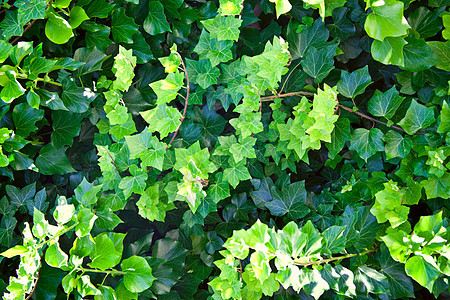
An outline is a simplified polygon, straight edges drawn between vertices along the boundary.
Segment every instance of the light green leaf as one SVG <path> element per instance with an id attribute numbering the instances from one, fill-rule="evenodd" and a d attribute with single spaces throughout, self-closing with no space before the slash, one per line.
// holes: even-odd
<path id="1" fill-rule="evenodd" d="M 45 260 L 48 265 L 56 268 L 60 268 L 64 266 L 67 266 L 68 259 L 68 255 L 62 251 L 60 247 L 58 242 L 54 243 L 52 243 L 47 249 L 45 255 Z"/>
<path id="2" fill-rule="evenodd" d="M 364 27 L 368 35 L 376 40 L 383 41 L 387 37 L 398 37 L 406 35 L 408 33 L 407 31 L 410 27 L 407 22 L 403 15 L 403 10 L 404 6 L 403 2 L 393 0 L 387 4 L 377 6 L 371 5 L 372 12 L 367 17 L 365 22 Z"/>
<path id="3" fill-rule="evenodd" d="M 121 265 L 122 271 L 126 272 L 123 279 L 123 283 L 128 290 L 134 293 L 139 293 L 147 289 L 151 286 L 153 282 L 156 278 L 152 274 L 152 269 L 147 262 L 143 257 L 133 256 L 122 261 Z"/>
<path id="4" fill-rule="evenodd" d="M 227 40 L 231 40 L 238 41 L 240 32 L 239 28 L 242 24 L 242 20 L 234 17 L 235 16 L 228 16 L 226 17 L 218 15 L 213 19 L 201 21 L 205 28 L 209 31 L 211 40 L 216 38 L 218 41 Z"/>
<path id="5" fill-rule="evenodd" d="M 149 132 L 159 132 L 161 138 L 165 138 L 169 133 L 175 131 L 178 127 L 180 123 L 181 114 L 176 108 L 170 107 L 165 104 L 159 104 L 156 108 L 145 111 L 140 113 L 143 118 L 149 125 Z"/>
<path id="6" fill-rule="evenodd" d="M 73 35 L 72 28 L 67 20 L 54 13 L 49 13 L 47 22 L 45 28 L 45 34 L 49 40 L 56 44 L 63 44 L 69 41 L 69 40 Z"/>
<path id="7" fill-rule="evenodd" d="M 114 63 L 112 71 L 113 71 L 117 79 L 113 83 L 113 88 L 123 91 L 128 91 L 128 90 L 132 83 L 132 79 L 133 79 L 135 75 L 134 73 L 134 69 L 136 65 L 136 57 L 132 55 L 133 51 L 131 50 L 127 50 L 123 47 L 119 45 L 119 54 L 114 57 Z"/>
<path id="8" fill-rule="evenodd" d="M 233 156 L 235 162 L 240 162 L 242 159 L 247 158 L 256 158 L 256 154 L 255 151 L 254 146 L 256 142 L 256 138 L 250 136 L 243 139 L 241 138 L 239 142 L 237 143 L 233 143 L 229 149 L 230 152 Z"/>
<path id="9" fill-rule="evenodd" d="M 234 188 L 236 188 L 240 181 L 251 179 L 251 177 L 246 166 L 246 160 L 241 160 L 240 162 L 236 163 L 231 157 L 229 160 L 230 166 L 230 168 L 225 169 L 223 173 L 224 175 L 224 180 L 228 181 L 233 187 Z"/>
<path id="10" fill-rule="evenodd" d="M 0 254 L 2 256 L 9 258 L 11 258 L 17 255 L 26 254 L 24 253 L 28 252 L 28 248 L 22 245 L 17 245 L 1 253 Z"/>
<path id="11" fill-rule="evenodd" d="M 102 270 L 106 270 L 115 266 L 120 262 L 122 254 L 115 250 L 113 241 L 108 237 L 106 233 L 102 233 L 94 238 L 94 248 L 93 252 L 89 255 L 92 261 L 92 262 L 88 264 L 90 267 Z"/>
<path id="12" fill-rule="evenodd" d="M 83 8 L 79 6 L 75 6 L 70 10 L 70 14 L 69 23 L 72 29 L 74 29 L 81 25 L 84 21 L 89 19 L 89 18 Z"/>
<path id="13" fill-rule="evenodd" d="M 178 96 L 178 92 L 181 88 L 183 84 L 184 80 L 184 74 L 177 71 L 168 74 L 168 76 L 164 79 L 151 83 L 150 86 L 153 90 L 157 96 L 157 104 L 168 103 L 174 99 Z"/>
<path id="14" fill-rule="evenodd" d="M 405 269 L 406 273 L 410 276 L 417 282 L 421 285 L 425 287 L 432 293 L 432 288 L 434 283 L 438 277 L 440 273 L 439 269 L 437 265 L 432 256 L 428 255 L 422 255 L 416 255 L 408 259 L 405 265 Z"/>
<path id="15" fill-rule="evenodd" d="M 450 173 L 446 172 L 441 178 L 437 178 L 433 176 L 425 180 L 420 183 L 425 189 L 426 193 L 428 199 L 437 198 L 449 199 L 450 197 Z"/>
<path id="16" fill-rule="evenodd" d="M 362 128 L 358 128 L 353 131 L 352 136 L 350 143 L 349 150 L 356 150 L 360 157 L 367 162 L 370 157 L 379 151 L 383 151 L 385 149 L 381 138 L 383 134 L 381 130 L 377 128 L 373 128 L 369 130 Z"/>
<path id="17" fill-rule="evenodd" d="M 371 53 L 373 58 L 378 61 L 388 65 L 388 64 L 402 66 L 404 65 L 404 60 L 403 49 L 407 42 L 401 37 L 385 37 L 382 41 L 374 40 L 371 46 Z"/>
<path id="18" fill-rule="evenodd" d="M 279 18 L 279 16 L 288 12 L 291 10 L 292 6 L 289 1 L 290 0 L 269 0 L 270 2 L 275 3 L 275 7 L 277 18 Z"/>
<path id="19" fill-rule="evenodd" d="M 428 45 L 432 50 L 435 56 L 439 62 L 434 66 L 437 68 L 446 71 L 450 71 L 450 41 L 443 42 L 435 41 L 431 41 L 426 43 L 428 44 Z"/>
<path id="20" fill-rule="evenodd" d="M 346 237 L 344 235 L 345 226 L 336 226 L 336 225 L 328 228 L 322 233 L 325 241 L 325 246 L 324 246 L 327 252 L 333 254 L 342 252 L 345 248 Z"/>
<path id="21" fill-rule="evenodd" d="M 445 133 L 450 131 L 450 108 L 449 104 L 445 101 L 443 101 L 442 109 L 440 115 L 440 122 L 439 126 L 437 130 L 438 133 Z"/>
<path id="22" fill-rule="evenodd" d="M 11 70 L 6 70 L 4 73 L 7 79 L 7 81 L 0 93 L 0 97 L 4 102 L 9 103 L 10 103 L 15 99 L 19 97 L 24 94 L 25 90 L 26 91 L 16 79 L 15 76 L 15 72 Z"/>
<path id="23" fill-rule="evenodd" d="M 364 66 L 366 67 L 354 71 L 354 72 L 350 73 L 344 70 L 341 71 L 341 78 L 337 85 L 337 89 L 339 93 L 349 98 L 353 98 L 358 95 L 364 93 L 366 87 L 372 83 L 370 75 L 368 71 L 368 66 Z"/>
<path id="24" fill-rule="evenodd" d="M 418 103 L 417 101 L 413 99 L 410 106 L 407 111 L 405 117 L 398 123 L 408 134 L 412 135 L 416 133 L 419 129 L 426 128 L 430 125 L 435 121 L 434 115 L 434 111 L 433 107 L 427 107 L 423 105 Z"/>

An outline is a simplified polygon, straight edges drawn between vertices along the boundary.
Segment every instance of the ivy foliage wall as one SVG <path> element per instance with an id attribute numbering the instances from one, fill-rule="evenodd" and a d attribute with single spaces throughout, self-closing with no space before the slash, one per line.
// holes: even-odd
<path id="1" fill-rule="evenodd" d="M 78 0 L 0 0 L 0 291 L 5 299 L 313 299 L 384 299 L 446 297 L 450 296 L 450 233 L 448 223 L 450 204 L 450 19 L 449 0 L 410 1 L 306 0 Z"/>

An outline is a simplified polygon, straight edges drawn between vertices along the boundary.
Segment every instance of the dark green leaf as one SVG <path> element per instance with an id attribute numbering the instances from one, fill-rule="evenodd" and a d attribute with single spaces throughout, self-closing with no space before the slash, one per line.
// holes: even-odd
<path id="1" fill-rule="evenodd" d="M 438 61 L 430 47 L 427 44 L 424 39 L 417 39 L 408 37 L 406 38 L 407 44 L 403 47 L 404 65 L 403 69 L 414 72 L 425 70 L 430 68 L 439 62 Z"/>
<path id="2" fill-rule="evenodd" d="M 65 152 L 67 149 L 67 147 L 55 148 L 52 144 L 48 144 L 41 149 L 35 163 L 40 172 L 45 175 L 62 174 L 70 173 L 75 171 L 72 167 L 69 161 L 66 156 Z"/>
<path id="3" fill-rule="evenodd" d="M 73 80 L 74 79 L 67 79 L 63 81 L 63 88 L 64 92 L 62 94 L 62 100 L 64 104 L 71 112 L 76 113 L 82 113 L 86 112 L 89 108 L 90 103 L 95 99 L 97 95 L 91 89 L 87 88 L 78 87 Z"/>
<path id="4" fill-rule="evenodd" d="M 349 98 L 353 98 L 358 95 L 364 93 L 366 87 L 372 83 L 372 81 L 366 65 L 365 67 L 357 70 L 351 73 L 349 73 L 344 70 L 341 71 L 341 79 L 337 84 L 337 88 L 338 92 L 345 96 Z"/>
<path id="5" fill-rule="evenodd" d="M 405 117 L 398 123 L 409 135 L 415 134 L 418 130 L 422 128 L 426 128 L 430 125 L 435 121 L 434 115 L 434 111 L 432 107 L 427 107 L 423 105 L 418 103 L 417 101 L 413 99 L 410 106 L 407 111 Z"/>
<path id="6" fill-rule="evenodd" d="M 319 49 L 327 45 L 327 41 L 329 37 L 329 33 L 321 19 L 316 19 L 312 26 L 305 29 L 299 34 L 296 32 L 297 28 L 295 24 L 291 19 L 288 25 L 287 30 L 287 39 L 289 43 L 289 50 L 291 53 L 293 60 L 303 57 L 308 49 L 312 47 Z"/>
<path id="7" fill-rule="evenodd" d="M 304 71 L 309 75 L 314 78 L 314 83 L 321 83 L 334 67 L 334 62 L 333 58 L 336 54 L 337 43 L 336 44 L 321 48 L 318 50 L 312 46 L 309 48 L 301 62 Z"/>
<path id="8" fill-rule="evenodd" d="M 132 36 L 139 28 L 134 21 L 133 18 L 129 17 L 125 14 L 125 8 L 116 9 L 112 15 L 111 24 L 111 29 L 114 41 L 117 43 L 123 42 L 126 43 L 133 43 Z"/>
<path id="9" fill-rule="evenodd" d="M 30 133 L 35 131 L 38 129 L 35 125 L 36 122 L 40 120 L 44 117 L 44 111 L 35 109 L 30 107 L 27 103 L 22 103 L 15 106 L 12 115 L 15 127 L 15 133 L 27 138 Z"/>
<path id="10" fill-rule="evenodd" d="M 73 138 L 79 135 L 81 127 L 81 122 L 82 118 L 79 114 L 75 114 L 71 112 L 59 111 L 54 111 L 52 114 L 52 124 L 53 130 L 51 138 L 53 144 L 56 148 L 61 147 L 66 145 L 71 146 L 73 142 Z"/>
<path id="11" fill-rule="evenodd" d="M 369 100 L 368 107 L 369 112 L 375 116 L 382 117 L 389 119 L 393 117 L 395 113 L 402 103 L 405 98 L 400 96 L 395 86 L 383 93 L 378 90 L 376 90 L 372 98 Z"/>
<path id="12" fill-rule="evenodd" d="M 299 181 L 283 187 L 281 193 L 274 187 L 271 188 L 271 192 L 273 199 L 269 202 L 265 203 L 265 206 L 270 210 L 271 214 L 277 216 L 281 216 L 287 214 L 290 219 L 295 220 L 305 217 L 309 213 L 310 209 L 305 205 L 306 198 L 305 181 Z"/>
<path id="13" fill-rule="evenodd" d="M 383 134 L 381 130 L 377 128 L 373 128 L 369 130 L 363 128 L 359 128 L 354 130 L 350 143 L 349 150 L 356 150 L 360 157 L 366 161 L 373 155 L 379 151 L 383 151 L 385 149 L 383 143 L 382 139 Z"/>
<path id="14" fill-rule="evenodd" d="M 155 1 L 151 1 L 149 4 L 149 13 L 145 19 L 143 26 L 145 31 L 151 35 L 155 35 L 169 31 L 171 31 L 170 26 L 166 19 L 166 17 L 164 13 L 164 9 L 163 5 L 159 2 Z"/>

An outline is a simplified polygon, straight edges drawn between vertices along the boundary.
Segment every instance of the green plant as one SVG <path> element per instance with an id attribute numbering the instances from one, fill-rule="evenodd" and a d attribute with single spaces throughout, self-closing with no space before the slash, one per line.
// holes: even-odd
<path id="1" fill-rule="evenodd" d="M 136 299 L 140 298 L 175 299 L 295 299 L 304 297 L 390 299 L 449 295 L 450 235 L 448 228 L 450 188 L 450 115 L 448 3 L 444 1 L 359 1 L 221 0 L 217 1 L 95 0 L 17 0 L 0 3 L 0 120 L 0 193 L 1 288 L 5 299 L 53 298 Z"/>

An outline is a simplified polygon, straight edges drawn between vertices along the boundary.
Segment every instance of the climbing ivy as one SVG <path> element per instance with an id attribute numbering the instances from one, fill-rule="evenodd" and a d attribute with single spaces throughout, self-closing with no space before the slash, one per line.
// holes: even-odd
<path id="1" fill-rule="evenodd" d="M 5 299 L 87 299 L 261 299 L 346 298 L 383 299 L 445 297 L 450 296 L 450 232 L 448 223 L 450 211 L 450 122 L 449 1 L 385 1 L 201 0 L 78 0 L 0 1 L 0 216 L 0 291 Z"/>

